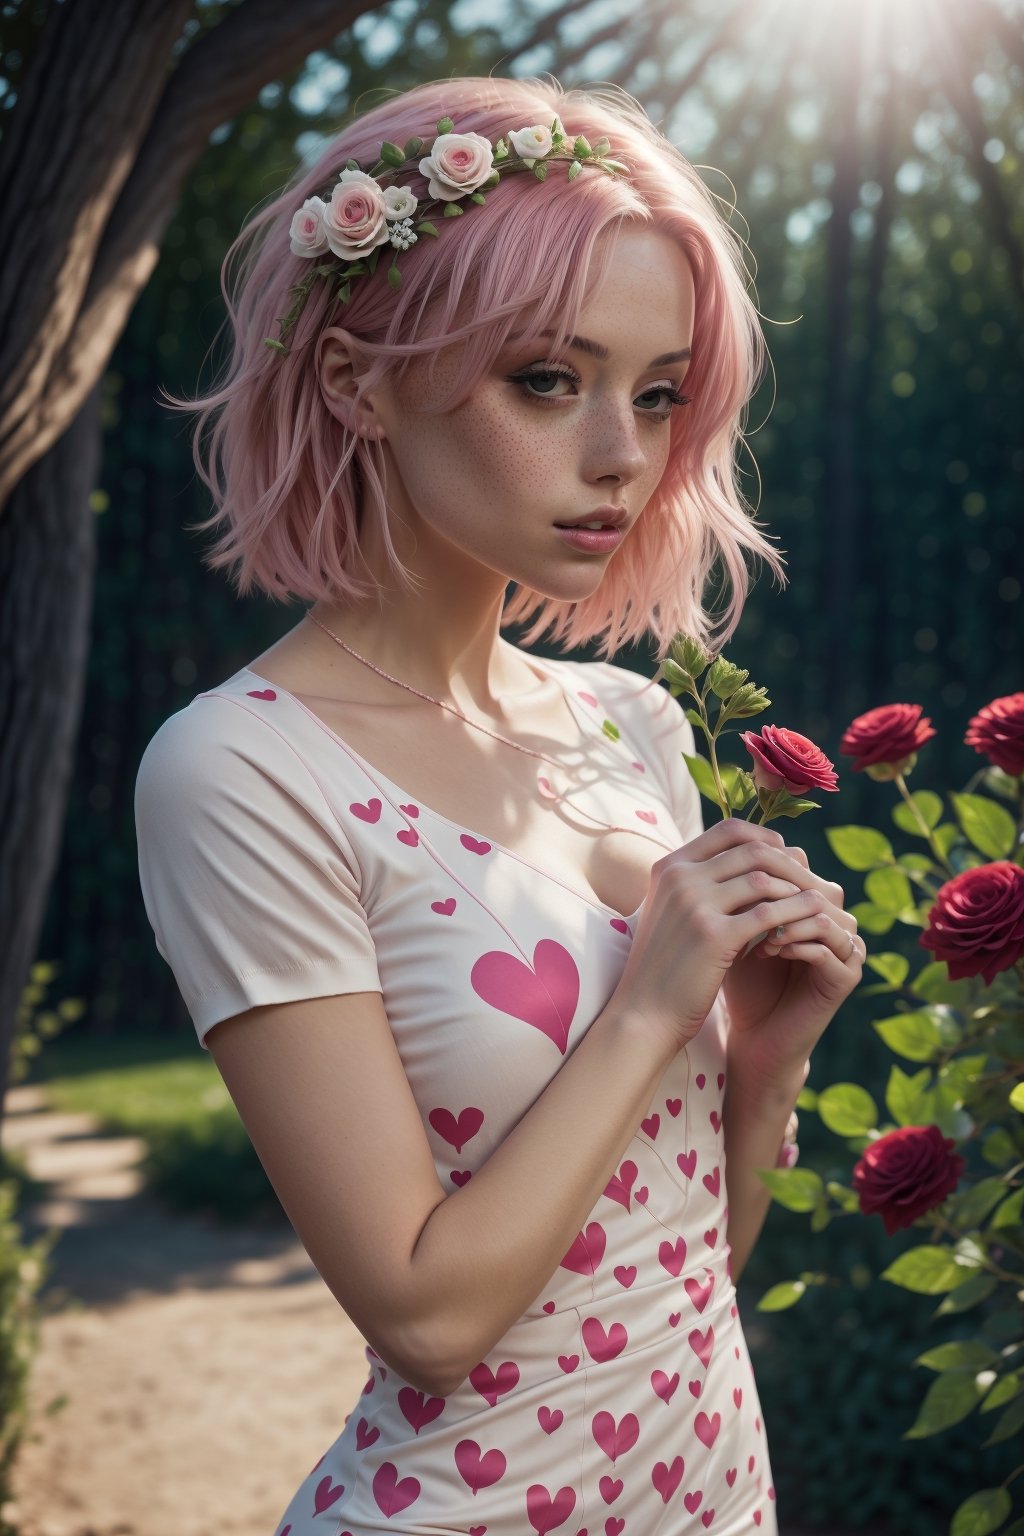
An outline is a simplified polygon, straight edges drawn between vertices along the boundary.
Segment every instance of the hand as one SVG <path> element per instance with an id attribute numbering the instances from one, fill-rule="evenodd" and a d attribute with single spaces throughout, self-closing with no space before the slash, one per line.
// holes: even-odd
<path id="1" fill-rule="evenodd" d="M 809 869 L 806 853 L 799 847 L 785 848 L 793 863 L 792 879 L 806 892 L 807 914 L 786 922 L 781 940 L 772 931 L 733 962 L 722 986 L 730 1021 L 730 1048 L 741 1052 L 745 1062 L 756 1056 L 759 1074 L 766 1080 L 791 1076 L 796 1066 L 807 1058 L 834 1014 L 860 981 L 867 948 L 857 932 L 856 919 L 843 908 L 844 892 L 837 883 L 826 881 Z"/>

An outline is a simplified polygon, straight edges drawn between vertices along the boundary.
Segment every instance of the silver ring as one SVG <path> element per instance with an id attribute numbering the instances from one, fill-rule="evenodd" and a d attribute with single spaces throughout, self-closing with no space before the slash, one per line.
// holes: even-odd
<path id="1" fill-rule="evenodd" d="M 845 958 L 847 962 L 853 955 L 855 947 L 855 935 L 851 934 L 850 937 L 850 948 L 846 957 Z"/>
<path id="2" fill-rule="evenodd" d="M 785 925 L 776 926 L 775 933 L 775 937 L 779 939 L 783 938 L 785 933 Z"/>

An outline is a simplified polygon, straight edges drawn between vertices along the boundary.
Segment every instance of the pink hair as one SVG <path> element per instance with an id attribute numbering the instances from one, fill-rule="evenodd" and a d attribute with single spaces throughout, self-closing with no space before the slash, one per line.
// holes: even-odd
<path id="1" fill-rule="evenodd" d="M 393 575 L 409 590 L 416 578 L 399 560 L 387 532 L 381 445 L 350 430 L 326 409 L 318 384 L 314 350 L 322 329 L 340 323 L 366 353 L 358 390 L 398 383 L 413 358 L 464 341 L 462 367 L 451 396 L 422 409 L 442 413 L 461 403 L 509 340 L 550 327 L 559 346 L 573 334 L 586 297 L 604 274 L 601 234 L 627 220 L 663 231 L 677 240 L 692 266 L 697 297 L 692 359 L 684 387 L 694 404 L 673 417 L 669 464 L 656 491 L 592 597 L 569 604 L 519 586 L 505 602 L 501 625 L 533 623 L 523 637 L 532 644 L 551 626 L 554 641 L 571 651 L 599 638 L 602 658 L 653 632 L 661 661 L 679 631 L 718 651 L 739 623 L 750 580 L 744 549 L 766 560 L 784 585 L 783 563 L 744 502 L 734 459 L 750 400 L 767 355 L 738 238 L 693 167 L 656 128 L 637 101 L 616 85 L 563 89 L 555 80 L 481 77 L 430 81 L 382 103 L 345 126 L 319 159 L 250 220 L 227 252 L 220 279 L 233 332 L 233 352 L 213 392 L 192 402 L 165 395 L 173 408 L 197 413 L 192 456 L 218 510 L 197 529 L 225 524 L 203 562 L 213 570 L 229 565 L 240 597 L 257 588 L 277 600 L 361 602 L 375 587 L 355 574 L 361 489 L 368 499 L 365 515 L 380 518 Z M 550 124 L 557 113 L 568 135 L 611 139 L 611 156 L 628 167 L 628 178 L 586 167 L 572 183 L 556 169 L 543 182 L 526 173 L 509 176 L 464 218 L 439 220 L 439 238 L 422 238 L 400 261 L 403 283 L 397 293 L 386 283 L 384 258 L 374 275 L 353 280 L 350 302 L 336 309 L 328 284 L 315 284 L 284 356 L 263 345 L 290 307 L 288 288 L 308 273 L 308 259 L 290 254 L 290 217 L 306 198 L 331 186 L 349 158 L 371 166 L 383 140 L 433 139 L 438 119 L 450 115 L 458 132 L 478 132 L 490 141 L 530 123 Z M 716 630 L 703 608 L 704 585 L 720 558 L 733 594 Z M 417 197 L 428 196 L 419 168 L 401 173 Z M 234 303 L 228 283 L 239 252 L 243 254 Z M 206 449 L 209 469 L 200 449 L 205 426 L 216 416 Z"/>

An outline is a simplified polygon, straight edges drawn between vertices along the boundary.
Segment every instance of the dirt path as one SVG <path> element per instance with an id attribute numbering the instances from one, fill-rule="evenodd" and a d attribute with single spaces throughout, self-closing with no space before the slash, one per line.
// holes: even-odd
<path id="1" fill-rule="evenodd" d="M 52 1225 L 61 1228 L 43 1297 L 47 1310 L 29 1392 L 36 1438 L 23 1445 L 15 1473 L 15 1503 L 4 1511 L 21 1536 L 270 1536 L 293 1491 L 338 1433 L 367 1376 L 362 1340 L 315 1271 L 290 1229 L 233 1231 L 201 1219 L 177 1217 L 143 1193 L 134 1167 L 143 1149 L 136 1139 L 100 1137 L 89 1117 L 50 1112 L 42 1089 L 21 1085 L 8 1093 L 3 1145 L 22 1149 L 32 1176 L 52 1182 L 50 1200 L 19 1215 L 26 1240 Z M 46 1404 L 61 1397 L 65 1406 L 49 1417 Z"/>

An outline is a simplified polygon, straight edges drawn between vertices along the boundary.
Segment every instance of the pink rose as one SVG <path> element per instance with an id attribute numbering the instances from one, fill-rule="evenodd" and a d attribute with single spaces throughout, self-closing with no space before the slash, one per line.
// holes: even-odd
<path id="1" fill-rule="evenodd" d="M 997 973 L 1011 967 L 1024 953 L 1024 869 L 1008 860 L 999 860 L 962 871 L 940 887 L 928 915 L 929 926 L 919 937 L 919 944 L 932 952 L 937 960 L 946 961 L 951 981 L 981 974 L 989 986 Z"/>
<path id="2" fill-rule="evenodd" d="M 807 738 L 792 730 L 768 725 L 759 734 L 749 731 L 741 733 L 741 738 L 753 760 L 753 777 L 757 787 L 773 791 L 784 787 L 791 795 L 798 795 L 809 789 L 832 792 L 837 790 L 837 777 L 833 765 L 821 750 Z"/>
<path id="3" fill-rule="evenodd" d="M 420 173 L 429 179 L 429 197 L 449 201 L 463 197 L 477 190 L 491 175 L 493 168 L 493 149 L 488 140 L 476 133 L 448 133 L 439 135 L 433 142 L 430 155 L 419 161 Z"/>
<path id="4" fill-rule="evenodd" d="M 294 214 L 290 229 L 290 247 L 293 254 L 306 257 L 312 257 L 322 254 L 329 249 L 323 223 L 326 205 L 320 197 L 313 196 L 305 200 L 301 208 Z"/>
<path id="5" fill-rule="evenodd" d="M 922 718 L 922 705 L 899 703 L 874 708 L 855 718 L 844 733 L 840 743 L 840 752 L 853 758 L 854 772 L 883 763 L 902 773 L 910 759 L 927 740 L 936 735 L 929 718 Z"/>
<path id="6" fill-rule="evenodd" d="M 324 231 L 330 250 L 340 257 L 355 260 L 390 240 L 387 223 L 387 206 L 382 188 L 374 178 L 362 171 L 346 169 L 341 174 L 323 214 Z"/>
<path id="7" fill-rule="evenodd" d="M 1017 692 L 994 700 L 980 710 L 969 723 L 964 742 L 985 755 L 1006 773 L 1014 777 L 1024 774 L 1024 692 Z"/>

